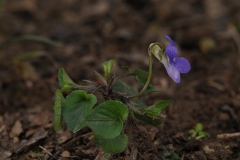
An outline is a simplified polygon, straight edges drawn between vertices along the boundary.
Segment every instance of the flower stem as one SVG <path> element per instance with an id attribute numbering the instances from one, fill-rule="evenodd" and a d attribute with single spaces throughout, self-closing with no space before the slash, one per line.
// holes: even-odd
<path id="1" fill-rule="evenodd" d="M 147 80 L 144 86 L 141 91 L 134 95 L 128 97 L 129 100 L 132 99 L 139 97 L 141 97 L 144 93 L 149 85 L 151 81 L 152 75 L 152 55 L 150 51 L 148 51 L 149 59 L 149 71 Z"/>

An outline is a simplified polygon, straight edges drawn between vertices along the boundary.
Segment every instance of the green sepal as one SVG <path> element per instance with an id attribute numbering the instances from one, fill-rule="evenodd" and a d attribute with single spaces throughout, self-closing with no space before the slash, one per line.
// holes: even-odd
<path id="1" fill-rule="evenodd" d="M 121 132 L 123 128 L 123 123 L 127 117 L 129 112 L 129 111 L 126 105 L 118 101 L 108 100 L 110 101 L 106 101 L 97 106 L 93 111 L 86 119 L 86 124 L 97 134 L 103 137 L 104 138 L 113 138 L 119 135 Z"/>
<path id="2" fill-rule="evenodd" d="M 148 51 L 154 55 L 157 59 L 161 61 L 162 60 L 162 56 L 166 56 L 165 53 L 165 48 L 161 43 L 157 42 L 155 43 L 151 43 L 149 46 Z"/>
<path id="3" fill-rule="evenodd" d="M 103 138 L 103 137 L 97 134 L 94 135 L 94 140 L 95 144 L 99 146 L 105 151 L 109 153 L 120 153 L 124 151 L 128 144 L 128 139 L 127 135 L 120 135 L 116 137 L 111 139 L 107 138 Z"/>
<path id="4" fill-rule="evenodd" d="M 56 89 L 55 96 L 54 111 L 54 129 L 55 131 L 59 131 L 61 129 L 63 117 L 62 116 L 62 103 L 64 100 L 64 98 L 61 91 L 58 89 L 57 91 Z"/>
<path id="5" fill-rule="evenodd" d="M 63 117 L 65 121 L 72 132 L 74 133 L 81 129 L 85 124 L 85 118 L 92 112 L 94 104 L 95 105 L 97 101 L 97 100 L 95 96 L 91 94 L 87 94 L 84 90 L 77 90 L 72 92 L 66 97 L 66 98 L 63 103 L 62 112 Z"/>

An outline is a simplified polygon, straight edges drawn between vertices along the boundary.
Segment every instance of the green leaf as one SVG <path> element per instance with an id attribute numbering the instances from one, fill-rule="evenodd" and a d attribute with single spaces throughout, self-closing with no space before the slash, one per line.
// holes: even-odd
<path id="1" fill-rule="evenodd" d="M 169 106 L 169 104 L 173 101 L 171 100 L 168 100 L 164 101 L 160 101 L 157 103 L 149 107 L 145 108 L 142 111 L 150 115 L 155 116 L 159 115 L 162 111 L 164 109 L 168 106 Z"/>
<path id="2" fill-rule="evenodd" d="M 199 137 L 205 138 L 206 137 L 210 138 L 210 135 L 207 133 L 202 131 L 198 133 Z"/>
<path id="3" fill-rule="evenodd" d="M 72 90 L 73 88 L 77 88 L 78 86 L 67 74 L 64 69 L 65 68 L 60 68 L 58 74 L 58 80 L 60 87 L 61 85 L 61 90 L 62 92 Z"/>
<path id="4" fill-rule="evenodd" d="M 140 69 L 134 69 L 131 73 L 130 71 L 130 75 L 133 75 L 141 77 L 147 79 L 148 77 L 148 72 L 144 71 Z"/>
<path id="5" fill-rule="evenodd" d="M 135 112 L 131 112 L 133 113 L 133 117 L 135 117 L 135 118 L 143 121 L 149 124 L 156 126 L 164 122 L 165 118 L 165 116 L 160 114 L 161 115 L 156 116 L 152 116 L 147 114 L 140 114 Z"/>
<path id="6" fill-rule="evenodd" d="M 55 93 L 55 98 L 56 96 L 54 106 L 54 127 L 55 131 L 57 131 L 61 129 L 62 121 L 63 120 L 62 113 L 62 103 L 64 100 L 64 98 L 61 91 L 59 90 L 58 89 Z"/>
<path id="7" fill-rule="evenodd" d="M 188 133 L 191 137 L 195 137 L 197 134 L 197 133 L 194 129 L 190 129 L 188 132 Z"/>
<path id="8" fill-rule="evenodd" d="M 151 84 L 150 83 L 146 90 L 144 94 L 146 95 L 146 94 L 154 92 L 159 92 L 159 90 L 158 90 Z M 143 87 L 147 81 L 147 79 L 140 76 L 136 76 L 136 79 L 140 82 Z"/>
<path id="9" fill-rule="evenodd" d="M 143 87 L 147 81 L 148 76 L 148 72 L 138 69 L 135 69 L 129 74 L 134 75 L 135 75 L 137 80 L 139 81 L 137 82 L 141 82 L 140 83 Z M 154 87 L 152 86 L 154 85 L 149 84 L 148 88 L 146 89 L 145 94 L 147 94 L 153 92 L 158 92 L 158 90 Z"/>
<path id="10" fill-rule="evenodd" d="M 131 75 L 135 76 L 139 76 L 146 79 L 148 78 L 148 72 L 144 71 L 140 69 L 133 69 L 133 71 L 130 71 L 128 67 L 126 66 L 122 66 L 122 68 L 129 72 L 126 76 L 130 76 Z"/>
<path id="11" fill-rule="evenodd" d="M 127 135 L 120 135 L 116 137 L 111 139 L 107 139 L 102 137 L 99 135 L 95 134 L 94 138 L 94 142 L 99 146 L 103 148 L 104 151 L 111 153 L 120 153 L 124 151 L 127 146 L 128 142 L 128 138 Z"/>
<path id="12" fill-rule="evenodd" d="M 148 75 L 148 72 L 144 71 L 140 69 L 135 69 L 132 71 L 131 72 L 128 66 L 122 66 L 123 69 L 129 72 L 128 73 L 126 76 L 130 76 L 131 75 L 136 76 L 140 76 L 147 79 Z"/>
<path id="13" fill-rule="evenodd" d="M 138 99 L 134 99 L 132 100 L 134 105 L 138 108 L 140 109 L 144 109 L 148 107 L 148 106 L 143 103 L 143 102 Z"/>
<path id="14" fill-rule="evenodd" d="M 203 127 L 201 123 L 197 123 L 195 127 L 196 132 L 198 133 L 202 131 Z"/>
<path id="15" fill-rule="evenodd" d="M 69 94 L 64 101 L 64 105 L 62 109 L 62 113 L 63 117 L 71 131 L 75 133 L 76 132 L 82 128 L 85 124 L 85 119 L 92 111 L 93 106 L 96 104 L 97 100 L 95 96 L 91 94 L 87 94 L 85 91 L 81 90 L 76 90 L 78 91 L 74 91 Z"/>
<path id="16" fill-rule="evenodd" d="M 119 135 L 123 128 L 123 122 L 128 115 L 129 111 L 126 105 L 118 101 L 114 101 L 110 100 L 108 101 L 106 101 L 96 107 L 93 111 L 87 118 L 86 123 L 91 129 L 104 138 L 113 138 Z"/>
<path id="17" fill-rule="evenodd" d="M 47 54 L 40 52 L 34 51 L 32 52 L 28 52 L 23 54 L 17 55 L 12 58 L 13 63 L 17 64 L 22 61 L 31 59 L 32 58 L 41 57 L 39 56 L 44 56 Z"/>
<path id="18" fill-rule="evenodd" d="M 136 101 L 136 104 L 139 109 L 140 107 L 140 111 L 144 114 L 140 114 L 136 112 L 133 112 L 133 116 L 136 118 L 145 122 L 152 125 L 158 125 L 162 123 L 165 119 L 165 116 L 161 114 L 162 110 L 166 108 L 172 101 L 173 100 L 167 100 L 165 101 L 161 101 L 157 103 L 156 104 L 149 107 L 144 107 L 147 105 L 145 105 L 140 101 Z"/>
<path id="19" fill-rule="evenodd" d="M 10 39 L 6 42 L 4 43 L 10 42 L 14 42 L 26 40 L 32 41 L 36 41 L 48 44 L 49 45 L 56 46 L 60 46 L 61 43 L 57 41 L 55 41 L 45 37 L 36 35 L 26 35 L 28 34 L 17 37 L 14 37 Z"/>
<path id="20" fill-rule="evenodd" d="M 129 72 L 130 72 L 129 67 L 127 66 L 122 66 L 123 69 Z"/>
<path id="21" fill-rule="evenodd" d="M 140 69 L 135 69 L 132 71 L 129 70 L 127 66 L 122 66 L 122 68 L 123 68 L 129 72 L 130 73 L 125 76 L 129 76 L 131 75 L 136 76 L 137 81 L 140 82 L 140 83 L 143 87 L 147 81 L 148 76 L 148 72 L 144 71 Z M 153 92 L 157 92 L 160 90 L 157 90 L 154 86 L 150 84 L 146 90 L 144 94 L 147 94 Z"/>
<path id="22" fill-rule="evenodd" d="M 197 134 L 197 133 L 194 129 L 190 129 L 188 132 L 188 133 L 191 137 L 195 137 Z"/>
<path id="23" fill-rule="evenodd" d="M 105 77 L 107 80 L 107 82 L 109 82 L 111 78 L 110 79 L 110 75 L 114 61 L 115 60 L 111 60 L 107 61 L 103 63 L 102 64 L 102 65 L 104 69 L 104 73 Z"/>
<path id="24" fill-rule="evenodd" d="M 125 93 L 127 97 L 128 96 L 133 95 L 137 93 L 137 89 L 132 87 L 120 80 L 117 80 L 113 87 L 113 92 L 116 92 Z"/>
<path id="25" fill-rule="evenodd" d="M 128 105 L 129 110 L 135 112 L 139 114 L 143 114 L 143 112 L 139 109 L 143 108 L 148 107 L 138 99 L 134 99 L 131 101 L 126 103 L 127 107 Z"/>

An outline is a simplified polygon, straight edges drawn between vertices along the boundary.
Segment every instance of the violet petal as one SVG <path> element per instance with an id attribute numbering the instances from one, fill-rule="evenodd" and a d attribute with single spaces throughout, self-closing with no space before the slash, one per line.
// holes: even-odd
<path id="1" fill-rule="evenodd" d="M 179 71 L 181 73 L 188 73 L 190 71 L 191 67 L 189 63 L 185 58 L 181 57 L 176 57 L 173 61 L 174 65 Z"/>
<path id="2" fill-rule="evenodd" d="M 173 80 L 174 81 L 177 83 L 181 82 L 180 81 L 180 75 L 179 70 L 175 67 L 173 63 L 166 62 L 168 61 L 165 59 L 164 58 L 161 62 L 163 63 L 166 69 L 168 74 Z"/>
<path id="3" fill-rule="evenodd" d="M 165 35 L 166 39 L 167 38 L 171 45 L 176 47 L 175 43 L 174 42 L 169 36 Z"/>
<path id="4" fill-rule="evenodd" d="M 167 46 L 165 51 L 166 53 L 169 58 L 170 62 L 172 62 L 175 57 L 176 57 L 177 53 L 178 52 L 176 47 L 172 46 Z"/>

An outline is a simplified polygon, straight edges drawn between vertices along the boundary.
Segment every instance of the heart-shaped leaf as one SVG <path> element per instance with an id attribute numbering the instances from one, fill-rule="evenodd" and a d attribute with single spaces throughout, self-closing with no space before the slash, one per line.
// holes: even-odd
<path id="1" fill-rule="evenodd" d="M 127 135 L 120 135 L 116 137 L 111 139 L 107 139 L 102 137 L 99 135 L 95 134 L 94 139 L 94 141 L 98 146 L 102 147 L 104 151 L 111 153 L 119 153 L 123 152 L 126 147 L 128 143 L 128 139 Z"/>
<path id="2" fill-rule="evenodd" d="M 104 102 L 95 108 L 91 114 L 86 118 L 86 124 L 97 134 L 98 134 L 104 138 L 113 138 L 119 135 L 123 128 L 123 123 L 124 119 L 128 116 L 129 111 L 126 105 L 118 101 L 109 100 Z"/>
<path id="3" fill-rule="evenodd" d="M 93 106 L 96 104 L 97 100 L 95 96 L 91 94 L 87 94 L 85 91 L 81 90 L 76 90 L 78 91 L 74 91 L 69 94 L 64 101 L 62 110 L 62 114 L 64 119 L 71 131 L 75 133 L 76 132 L 82 128 L 85 124 L 85 119 L 92 111 Z"/>

